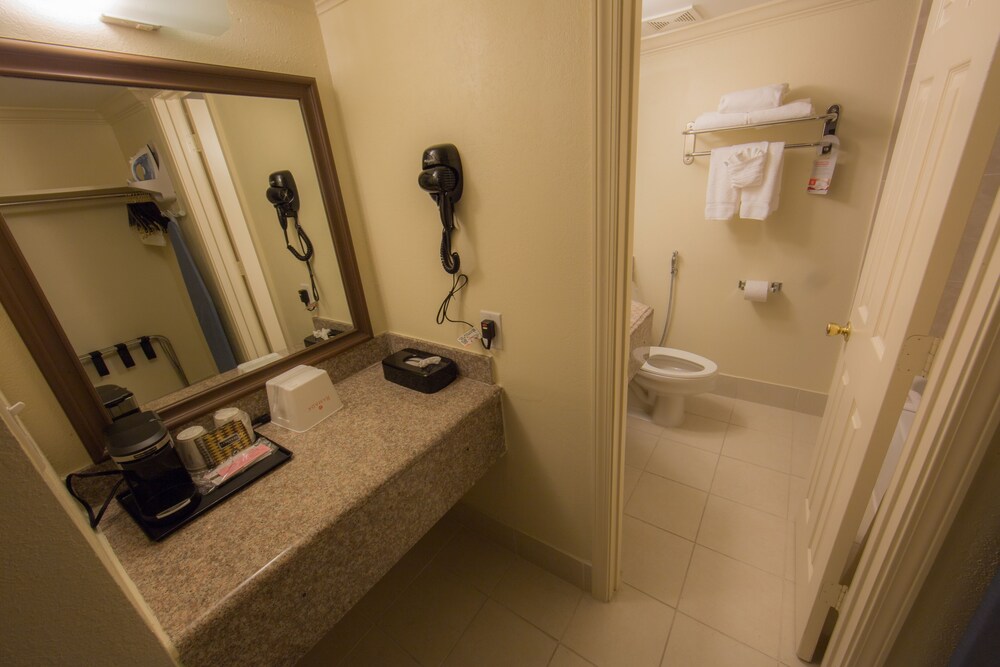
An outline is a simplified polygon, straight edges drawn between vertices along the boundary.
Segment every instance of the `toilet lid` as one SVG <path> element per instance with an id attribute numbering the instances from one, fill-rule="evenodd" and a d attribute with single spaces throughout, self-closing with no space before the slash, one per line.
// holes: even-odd
<path id="1" fill-rule="evenodd" d="M 718 367 L 713 361 L 690 352 L 673 348 L 657 347 L 637 348 L 634 353 L 636 357 L 644 363 L 639 371 L 652 375 L 675 378 L 688 378 L 692 379 L 712 376 L 717 373 Z"/>

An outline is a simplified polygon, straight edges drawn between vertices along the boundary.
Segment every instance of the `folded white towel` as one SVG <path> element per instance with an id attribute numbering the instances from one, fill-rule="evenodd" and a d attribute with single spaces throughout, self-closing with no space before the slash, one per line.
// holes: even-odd
<path id="1" fill-rule="evenodd" d="M 760 186 L 746 187 L 741 190 L 740 218 L 764 220 L 778 207 L 780 191 L 783 160 L 784 142 L 769 142 L 763 176 Z"/>
<path id="2" fill-rule="evenodd" d="M 735 214 L 740 191 L 732 186 L 725 162 L 734 153 L 738 146 L 729 146 L 712 150 L 709 165 L 709 171 L 706 196 L 705 218 L 711 220 L 728 220 Z"/>
<path id="3" fill-rule="evenodd" d="M 778 121 L 812 116 L 815 115 L 813 106 L 810 99 L 803 99 L 793 101 L 787 104 L 772 109 L 753 111 L 748 114 L 748 120 L 750 124 Z"/>
<path id="4" fill-rule="evenodd" d="M 731 185 L 735 188 L 741 188 L 760 185 L 762 181 L 768 150 L 768 142 L 757 142 L 733 147 L 734 151 L 724 162 L 727 169 Z"/>
<path id="5" fill-rule="evenodd" d="M 692 124 L 692 129 L 697 130 L 703 130 L 742 126 L 748 123 L 748 113 L 731 113 L 705 112 L 698 116 Z"/>
<path id="6" fill-rule="evenodd" d="M 780 106 L 788 90 L 788 83 L 769 85 L 757 88 L 732 92 L 723 95 L 720 99 L 718 109 L 719 113 L 739 113 L 774 108 Z"/>

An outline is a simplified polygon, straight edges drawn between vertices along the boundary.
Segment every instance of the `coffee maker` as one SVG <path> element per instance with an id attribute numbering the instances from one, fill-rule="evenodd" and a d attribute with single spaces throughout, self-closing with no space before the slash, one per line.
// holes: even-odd
<path id="1" fill-rule="evenodd" d="M 198 495 L 196 487 L 175 450 L 173 441 L 167 429 L 154 412 L 146 411 L 121 417 L 105 428 L 105 436 L 108 453 L 115 464 L 122 472 L 124 480 L 131 491 L 141 518 L 149 523 L 157 523 L 181 517 L 196 507 Z"/>

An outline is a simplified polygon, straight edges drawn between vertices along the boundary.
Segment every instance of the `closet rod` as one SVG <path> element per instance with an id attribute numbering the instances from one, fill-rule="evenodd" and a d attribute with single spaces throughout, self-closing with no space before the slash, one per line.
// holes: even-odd
<path id="1" fill-rule="evenodd" d="M 61 192 L 55 191 L 28 193 L 21 195 L 6 195 L 0 196 L 0 206 L 12 206 L 64 202 L 80 201 L 115 198 L 124 198 L 128 204 L 149 201 L 154 201 L 150 193 L 129 188 L 106 188 L 104 189 L 95 189 L 89 192 L 85 189 L 69 190 Z"/>
<path id="2" fill-rule="evenodd" d="M 786 149 L 815 147 L 826 146 L 832 143 L 828 141 L 817 141 L 819 142 L 801 143 L 786 143 L 784 147 Z M 685 158 L 690 157 L 711 156 L 711 150 L 705 150 L 703 151 L 698 151 L 685 153 Z"/>

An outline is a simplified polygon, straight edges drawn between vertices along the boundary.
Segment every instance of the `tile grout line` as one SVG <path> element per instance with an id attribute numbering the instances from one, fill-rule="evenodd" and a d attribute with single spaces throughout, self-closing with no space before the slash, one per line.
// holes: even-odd
<path id="1" fill-rule="evenodd" d="M 403 595 L 431 565 L 445 548 L 454 541 L 464 527 L 460 523 L 458 528 L 439 546 L 419 569 L 412 579 L 386 604 L 385 608 L 375 614 L 370 625 L 344 654 L 344 658 L 348 657 L 372 631 L 379 627 L 379 623 L 388 611 L 396 605 Z M 397 645 L 404 653 L 412 658 L 419 664 L 420 660 L 404 648 L 394 636 L 387 632 L 383 634 Z"/>
<path id="2" fill-rule="evenodd" d="M 699 520 L 698 528 L 696 531 L 691 553 L 684 574 L 682 586 L 677 598 L 677 604 L 674 622 L 676 622 L 676 613 L 680 613 L 680 607 L 684 595 L 684 591 L 688 584 L 688 578 L 694 557 L 695 549 L 698 545 L 697 539 L 700 532 L 704 518 L 704 514 L 707 509 L 708 500 L 711 495 L 710 489 L 706 497 L 705 504 L 702 509 L 702 514 Z M 719 464 L 721 460 L 721 450 L 719 456 L 716 461 L 713 469 L 712 478 L 709 485 L 709 489 L 713 487 Z M 667 645 L 665 643 L 663 656 L 665 654 Z M 673 631 L 673 622 L 671 628 L 670 635 Z"/>
<path id="3" fill-rule="evenodd" d="M 462 628 L 457 638 L 450 648 L 443 660 L 438 663 L 438 667 L 445 664 L 450 656 L 452 655 L 466 633 L 484 609 L 488 601 L 492 600 L 492 592 L 483 591 L 475 585 L 463 581 L 459 578 L 447 567 L 443 566 L 445 572 L 457 580 L 483 595 L 483 599 L 476 610 L 471 616 L 466 624 Z M 474 531 L 463 525 L 460 529 L 455 531 L 451 538 L 445 543 L 429 561 L 421 573 L 428 568 L 440 555 L 447 546 L 457 539 L 460 534 L 465 531 L 474 536 L 479 536 Z M 493 590 L 499 582 L 510 568 L 509 563 L 493 586 Z M 500 545 L 495 545 L 507 551 L 511 551 Z M 511 552 L 515 557 L 517 553 Z M 490 544 L 495 544 L 491 540 Z"/>
<path id="4" fill-rule="evenodd" d="M 773 514 L 724 497 L 717 494 L 711 493 L 711 489 L 714 484 L 719 465 L 724 454 L 720 450 L 712 476 L 712 478 L 700 519 L 693 543 L 693 547 L 683 579 L 682 587 L 677 599 L 677 605 L 674 609 L 674 617 L 671 623 L 671 626 L 661 654 L 660 665 L 665 657 L 667 648 L 677 620 L 677 615 L 682 614 L 724 636 L 752 650 L 761 655 L 774 659 L 776 663 L 780 663 L 782 618 L 783 611 L 784 579 L 783 574 L 784 570 L 785 544 L 782 545 L 782 575 L 777 575 L 778 582 L 782 588 L 779 606 L 778 627 L 778 641 L 777 656 L 769 656 L 765 653 L 748 644 L 728 635 L 719 629 L 709 624 L 689 616 L 680 610 L 681 602 L 684 596 L 684 590 L 687 586 L 691 567 L 694 557 L 694 547 L 700 546 L 705 549 L 729 559 L 752 568 L 767 575 L 775 576 L 775 575 L 752 564 L 744 562 L 740 559 L 721 552 L 699 543 L 698 538 L 700 535 L 709 499 L 712 495 L 734 503 L 751 509 L 755 509 L 771 516 L 778 516 Z M 676 533 L 645 522 L 637 517 L 632 517 L 647 524 L 669 533 L 676 535 Z M 727 422 L 726 434 L 733 423 Z M 787 522 L 787 517 L 776 517 L 782 519 Z M 787 511 L 788 498 L 786 498 L 786 515 Z M 684 484 L 675 480 L 669 480 L 680 484 Z M 723 441 L 723 449 L 725 444 L 725 435 Z M 725 457 L 734 460 L 740 461 L 731 457 Z M 757 466 L 770 470 L 772 470 L 763 466 Z M 757 465 L 749 462 L 744 462 L 753 465 Z M 788 475 L 790 477 L 789 473 L 781 473 Z M 791 485 L 789 483 L 789 494 Z M 657 474 L 650 472 L 649 474 Z M 650 596 L 656 599 L 655 596 Z M 677 536 L 686 539 L 681 536 Z"/>
<path id="5" fill-rule="evenodd" d="M 630 517 L 648 526 L 667 533 L 672 536 L 690 543 L 694 546 L 698 546 L 719 555 L 751 568 L 759 572 L 779 579 L 785 581 L 783 574 L 776 574 L 740 559 L 710 546 L 689 539 L 674 532 L 630 515 Z M 679 608 L 680 594 L 678 597 L 678 607 L 673 606 L 650 593 L 629 582 L 624 582 L 656 600 L 673 608 Z M 686 584 L 688 571 L 686 569 L 684 579 Z"/>
<path id="6" fill-rule="evenodd" d="M 687 613 L 682 612 L 678 610 L 676 615 L 682 615 L 694 622 L 704 626 L 724 637 L 749 649 L 760 655 L 772 660 L 777 664 L 781 663 L 780 652 L 780 643 L 778 651 L 779 655 L 778 657 L 771 656 L 757 648 L 741 640 L 714 626 Z"/>
<path id="7" fill-rule="evenodd" d="M 559 645 L 563 645 L 566 632 L 568 631 L 576 617 L 583 602 L 583 598 L 586 593 L 583 593 L 578 599 L 573 611 L 570 616 L 570 620 L 563 632 L 563 636 L 558 641 Z M 567 649 L 576 654 L 581 655 L 570 646 L 566 645 Z M 591 662 L 588 658 L 586 662 Z"/>
<path id="8" fill-rule="evenodd" d="M 438 667 L 445 664 L 460 643 L 462 638 L 469 629 L 475 620 L 483 610 L 486 604 L 491 598 L 488 596 L 484 596 L 484 598 L 475 612 L 468 621 L 462 628 L 457 638 L 448 651 L 443 660 L 438 663 Z M 417 660 L 418 664 L 421 661 Z"/>
<path id="9" fill-rule="evenodd" d="M 698 545 L 697 538 L 700 533 L 712 488 L 721 458 L 721 446 L 720 451 L 716 459 L 705 502 L 692 545 L 692 549 L 687 564 L 682 581 L 681 589 L 678 593 L 677 598 L 677 604 L 674 610 L 674 614 L 668 634 L 661 653 L 660 662 L 661 666 L 665 658 L 670 639 L 676 626 L 678 614 L 681 614 L 680 608 L 684 594 L 684 590 L 687 586 L 688 582 L 688 578 L 695 553 L 695 549 Z M 728 432 L 729 422 L 726 422 L 726 428 Z"/>

